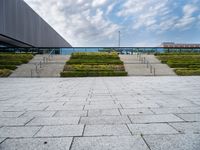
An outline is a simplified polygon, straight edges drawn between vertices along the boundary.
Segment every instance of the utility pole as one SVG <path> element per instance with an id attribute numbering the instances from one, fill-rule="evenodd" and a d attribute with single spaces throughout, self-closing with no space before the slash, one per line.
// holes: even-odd
<path id="1" fill-rule="evenodd" d="M 119 30 L 119 36 L 118 43 L 118 47 L 120 47 L 120 41 L 121 43 L 120 39 L 121 41 L 120 37 L 121 39 L 120 35 L 121 37 L 121 32 Z"/>

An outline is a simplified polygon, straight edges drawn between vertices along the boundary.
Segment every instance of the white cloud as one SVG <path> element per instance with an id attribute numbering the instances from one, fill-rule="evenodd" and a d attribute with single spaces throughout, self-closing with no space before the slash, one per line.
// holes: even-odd
<path id="1" fill-rule="evenodd" d="M 106 40 L 110 40 L 114 37 L 114 33 L 117 32 L 120 27 L 106 18 L 104 11 L 96 7 L 106 3 L 106 0 L 78 0 L 75 4 L 74 0 L 50 0 L 46 1 L 36 0 L 24 0 L 44 19 L 60 34 L 71 44 L 74 46 L 90 46 L 94 45 L 98 43 L 103 43 L 102 41 Z M 100 45 L 95 45 L 98 46 Z"/>
<path id="2" fill-rule="evenodd" d="M 171 31 L 175 32 L 176 31 L 191 28 L 193 24 L 200 25 L 200 13 L 198 8 L 200 1 L 198 0 L 186 0 L 183 2 L 171 0 L 116 0 L 118 1 L 110 0 L 37 0 L 25 0 L 29 5 L 61 35 L 74 46 L 117 46 L 117 34 L 119 29 L 123 34 L 122 41 L 128 46 L 132 45 L 134 40 L 138 40 L 133 35 L 142 33 L 141 40 L 146 42 L 135 41 L 138 43 L 143 45 L 148 44 L 149 39 L 144 40 L 149 37 L 154 38 L 152 34 L 160 36 L 165 33 Z M 151 41 L 152 44 L 159 40 Z"/>
<path id="3" fill-rule="evenodd" d="M 109 14 L 113 9 L 116 4 L 117 3 L 111 3 L 108 7 L 106 13 L 107 14 Z"/>
<path id="4" fill-rule="evenodd" d="M 160 19 L 166 16 L 170 13 L 170 10 L 168 6 L 169 2 L 168 0 L 161 0 L 163 1 L 157 0 L 150 0 L 146 1 L 136 0 L 127 0 L 127 2 L 123 5 L 123 9 L 118 13 L 118 16 L 124 17 L 128 16 L 132 16 L 133 24 L 133 29 L 138 30 L 138 29 L 143 27 L 149 30 L 151 30 L 158 26 L 156 25 L 159 24 L 159 20 L 157 19 Z"/>
<path id="5" fill-rule="evenodd" d="M 190 24 L 191 25 L 196 19 L 196 18 L 192 16 L 198 9 L 196 6 L 189 4 L 188 4 L 184 6 L 183 9 L 183 17 L 179 19 L 175 26 L 177 28 L 181 28 L 183 30 L 188 28 Z"/>
<path id="6" fill-rule="evenodd" d="M 92 3 L 92 4 L 93 7 L 97 7 L 103 5 L 108 1 L 106 0 L 93 0 Z"/>

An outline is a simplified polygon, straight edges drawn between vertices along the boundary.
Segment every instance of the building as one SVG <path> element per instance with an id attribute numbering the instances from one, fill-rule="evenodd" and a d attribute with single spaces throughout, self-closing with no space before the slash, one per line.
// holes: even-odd
<path id="1" fill-rule="evenodd" d="M 71 47 L 71 45 L 62 37 L 47 23 L 30 7 L 22 0 L 0 0 L 0 46 L 3 47 Z"/>
<path id="2" fill-rule="evenodd" d="M 161 45 L 161 47 L 166 48 L 200 48 L 200 44 L 187 44 L 181 43 L 167 42 L 163 42 Z"/>

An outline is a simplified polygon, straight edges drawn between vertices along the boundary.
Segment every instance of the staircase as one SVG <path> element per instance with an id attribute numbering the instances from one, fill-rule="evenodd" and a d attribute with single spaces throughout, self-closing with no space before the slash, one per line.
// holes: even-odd
<path id="1" fill-rule="evenodd" d="M 120 55 L 120 58 L 124 63 L 125 68 L 128 73 L 129 76 L 174 76 L 176 75 L 171 68 L 169 68 L 166 64 L 162 64 L 154 55 L 149 55 L 145 54 L 139 55 L 135 54 L 133 55 Z"/>
<path id="2" fill-rule="evenodd" d="M 66 61 L 70 59 L 68 58 L 71 56 L 65 55 L 51 55 L 51 57 L 50 57 L 47 55 L 36 55 L 29 63 L 21 65 L 9 76 L 12 77 L 60 77 L 60 73 L 63 69 Z"/>

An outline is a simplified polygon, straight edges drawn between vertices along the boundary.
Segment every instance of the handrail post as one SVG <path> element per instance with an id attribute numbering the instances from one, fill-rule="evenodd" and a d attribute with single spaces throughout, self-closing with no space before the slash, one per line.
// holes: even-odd
<path id="1" fill-rule="evenodd" d="M 35 65 L 36 69 L 35 67 L 37 73 L 38 68 L 36 63 Z"/>
<path id="2" fill-rule="evenodd" d="M 31 68 L 31 79 L 33 76 L 33 70 Z"/>
<path id="3" fill-rule="evenodd" d="M 150 65 L 150 73 L 152 73 L 152 65 Z"/>
<path id="4" fill-rule="evenodd" d="M 156 71 L 154 66 L 154 76 L 156 76 Z"/>
<path id="5" fill-rule="evenodd" d="M 40 68 L 42 68 L 42 64 L 40 60 Z"/>

